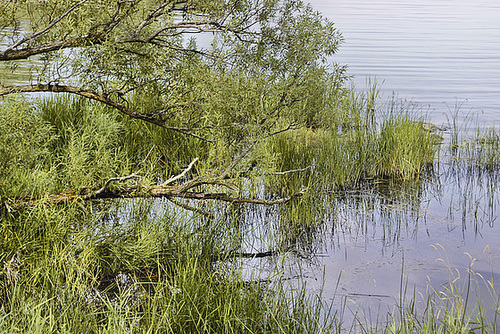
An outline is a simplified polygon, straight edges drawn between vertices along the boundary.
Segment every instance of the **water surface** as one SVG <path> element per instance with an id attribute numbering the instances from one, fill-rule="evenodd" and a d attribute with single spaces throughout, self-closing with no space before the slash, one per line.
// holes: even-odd
<path id="1" fill-rule="evenodd" d="M 368 309 L 374 317 L 392 311 L 395 303 L 401 301 L 401 287 L 408 289 L 407 299 L 417 295 L 417 304 L 424 309 L 427 296 L 434 292 L 447 293 L 452 280 L 465 292 L 470 274 L 475 283 L 470 286 L 475 304 L 478 299 L 486 309 L 492 305 L 489 282 L 500 281 L 500 243 L 498 170 L 487 173 L 454 164 L 454 160 L 444 153 L 432 174 L 413 187 L 366 188 L 356 193 L 332 193 L 331 206 L 336 210 L 324 218 L 323 231 L 316 235 L 313 260 L 308 262 L 290 253 L 288 260 L 290 278 L 305 282 L 312 291 L 321 292 L 324 300 L 334 300 L 339 309 L 344 297 L 354 309 Z M 432 1 L 310 0 L 313 7 L 335 22 L 346 40 L 334 60 L 348 66 L 348 71 L 358 88 L 364 88 L 369 78 L 376 78 L 386 99 L 394 94 L 402 99 L 417 103 L 416 112 L 428 115 L 433 123 L 450 127 L 454 116 L 459 121 L 470 119 L 490 126 L 500 122 L 500 3 L 492 0 L 471 2 L 447 0 Z M 271 265 L 265 260 L 259 265 L 272 271 L 276 266 L 288 268 L 279 262 Z M 274 220 L 264 215 L 256 220 L 272 225 Z M 265 243 L 250 244 L 249 248 L 265 248 Z M 450 134 L 448 130 L 441 134 L 448 139 Z"/>
<path id="2" fill-rule="evenodd" d="M 474 112 L 479 113 L 482 122 L 500 122 L 500 3 L 494 0 L 478 1 L 443 0 L 403 1 L 389 0 L 376 1 L 366 0 L 310 0 L 313 7 L 335 22 L 345 39 L 335 60 L 348 65 L 350 74 L 355 76 L 354 81 L 359 88 L 366 87 L 366 77 L 378 78 L 385 96 L 396 93 L 399 97 L 421 103 L 423 110 L 431 110 L 433 121 L 437 123 L 447 122 L 448 110 L 456 111 L 455 103 L 462 104 L 462 113 Z"/>

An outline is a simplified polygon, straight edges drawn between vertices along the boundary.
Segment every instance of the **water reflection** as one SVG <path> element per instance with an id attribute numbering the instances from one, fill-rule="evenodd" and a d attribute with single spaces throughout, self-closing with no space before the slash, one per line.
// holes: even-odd
<path id="1" fill-rule="evenodd" d="M 417 302 L 424 306 L 429 292 L 444 290 L 450 281 L 465 285 L 471 274 L 477 275 L 472 292 L 487 299 L 482 305 L 487 309 L 491 304 L 489 281 L 500 278 L 500 229 L 497 223 L 499 214 L 499 192 L 498 167 L 479 165 L 472 160 L 464 159 L 469 149 L 465 146 L 452 156 L 448 145 L 443 145 L 440 159 L 415 182 L 403 183 L 380 181 L 369 182 L 357 190 L 331 192 L 318 201 L 317 208 L 313 208 L 315 221 L 301 230 L 279 209 L 246 208 L 241 226 L 242 246 L 247 252 L 260 252 L 271 249 L 283 249 L 281 256 L 246 261 L 247 275 L 258 273 L 261 279 L 272 279 L 277 272 L 289 279 L 292 288 L 305 282 L 310 291 L 322 292 L 323 299 L 334 300 L 338 308 L 348 297 L 353 307 L 387 310 L 399 301 L 402 282 L 408 290 L 408 298 L 419 296 Z"/>

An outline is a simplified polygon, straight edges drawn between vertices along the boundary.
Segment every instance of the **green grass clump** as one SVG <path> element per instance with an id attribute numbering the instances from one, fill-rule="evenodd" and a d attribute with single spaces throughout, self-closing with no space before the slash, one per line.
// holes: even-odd
<path id="1" fill-rule="evenodd" d="M 35 114 L 33 114 L 31 105 L 27 102 L 14 100 L 8 100 L 0 104 L 0 196 L 8 196 L 17 195 L 24 196 L 55 190 L 55 171 L 50 148 L 55 139 L 51 126 Z"/>
<path id="2" fill-rule="evenodd" d="M 422 122 L 405 118 L 384 120 L 380 128 L 376 126 L 365 128 L 353 129 L 339 133 L 320 129 L 316 130 L 304 128 L 276 136 L 269 140 L 268 149 L 275 153 L 278 171 L 286 171 L 308 169 L 280 176 L 285 181 L 276 183 L 272 182 L 271 187 L 289 190 L 313 184 L 323 189 L 335 189 L 356 186 L 364 182 L 375 178 L 407 181 L 418 178 L 427 165 L 432 164 L 436 153 L 436 143 L 433 135 L 428 131 L 424 129 Z"/>
<path id="3" fill-rule="evenodd" d="M 279 280 L 275 283 L 243 280 L 237 261 L 233 264 L 214 259 L 227 259 L 227 245 L 232 242 L 222 225 L 191 219 L 167 210 L 153 217 L 143 213 L 148 203 L 124 203 L 122 209 L 98 213 L 99 219 L 82 213 L 78 204 L 61 208 L 47 207 L 42 204 L 30 210 L 2 217 L 1 261 L 4 265 L 0 282 L 0 331 L 12 333 L 81 332 L 91 333 L 116 332 L 166 333 L 239 332 L 260 333 L 320 331 L 334 323 L 334 318 L 322 321 L 318 311 L 323 307 L 320 301 L 310 300 L 302 293 L 289 300 L 287 290 Z M 133 213 L 124 225 L 119 216 L 128 211 Z"/>
<path id="4" fill-rule="evenodd" d="M 380 177 L 395 177 L 404 180 L 408 180 L 417 177 L 428 164 L 432 164 L 434 160 L 436 151 L 436 145 L 435 138 L 430 131 L 424 129 L 423 122 L 405 118 L 400 118 L 396 119 L 390 119 L 383 122 L 378 139 L 378 144 L 375 150 L 373 159 L 375 163 L 372 175 Z"/>

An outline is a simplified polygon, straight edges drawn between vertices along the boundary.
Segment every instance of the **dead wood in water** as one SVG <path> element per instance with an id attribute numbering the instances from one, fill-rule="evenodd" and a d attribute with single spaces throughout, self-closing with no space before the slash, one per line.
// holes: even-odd
<path id="1" fill-rule="evenodd" d="M 219 178 L 206 179 L 204 178 L 195 178 L 177 185 L 170 185 L 184 177 L 198 159 L 196 157 L 183 172 L 171 178 L 159 185 L 152 185 L 146 186 L 137 181 L 135 185 L 127 186 L 110 187 L 112 183 L 122 182 L 141 178 L 141 176 L 134 174 L 126 176 L 112 178 L 106 181 L 102 187 L 98 189 L 85 188 L 81 190 L 71 190 L 58 193 L 45 194 L 37 197 L 28 197 L 8 198 L 4 200 L 4 205 L 9 212 L 13 209 L 20 209 L 34 206 L 37 202 L 42 201 L 46 204 L 53 205 L 91 200 L 127 198 L 168 198 L 175 204 L 187 209 L 196 211 L 197 209 L 173 200 L 175 198 L 180 198 L 196 200 L 216 200 L 231 203 L 247 203 L 263 205 L 274 205 L 287 203 L 296 197 L 300 197 L 304 194 L 305 188 L 288 197 L 272 200 L 256 199 L 233 196 L 225 192 L 212 192 L 194 191 L 193 189 L 198 187 L 207 185 L 224 187 L 233 191 L 239 190 L 234 184 L 224 181 Z M 207 215 L 209 213 L 200 212 Z"/>

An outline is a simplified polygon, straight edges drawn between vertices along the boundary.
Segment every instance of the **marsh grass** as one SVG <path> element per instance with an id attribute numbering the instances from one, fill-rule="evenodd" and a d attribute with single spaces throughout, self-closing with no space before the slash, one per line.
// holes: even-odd
<path id="1" fill-rule="evenodd" d="M 497 333 L 498 304 L 499 296 L 494 287 L 493 277 L 489 279 L 474 271 L 474 260 L 469 254 L 470 266 L 462 272 L 457 269 L 453 269 L 447 261 L 446 257 L 438 258 L 449 271 L 449 282 L 433 288 L 428 281 L 428 292 L 426 296 L 420 294 L 420 296 L 414 294 L 408 299 L 407 289 L 408 285 L 402 272 L 400 300 L 384 324 L 378 323 L 380 329 L 372 332 L 398 333 Z M 447 251 L 440 245 L 432 246 L 445 256 Z M 486 291 L 487 296 L 481 296 L 479 290 Z M 492 299 L 485 303 L 483 298 Z M 487 305 L 491 305 L 491 310 Z"/>
<path id="2" fill-rule="evenodd" d="M 50 145 L 55 139 L 51 127 L 38 117 L 32 113 L 31 107 L 28 102 L 10 99 L 0 105 L 0 196 L 5 195 L 19 194 L 24 196 L 41 192 L 44 188 L 52 191 L 55 187 L 52 180 L 56 176 L 51 159 Z"/>
<path id="3" fill-rule="evenodd" d="M 323 302 L 305 295 L 304 290 L 298 290 L 290 300 L 288 290 L 279 279 L 274 283 L 246 281 L 242 278 L 237 260 L 231 265 L 214 262 L 214 253 L 226 254 L 226 243 L 233 245 L 217 224 L 209 225 L 195 221 L 183 221 L 167 210 L 162 217 L 151 218 L 139 212 L 123 226 L 116 222 L 106 228 L 101 220 L 82 216 L 77 205 L 71 210 L 47 207 L 42 204 L 24 215 L 3 217 L 2 263 L 18 274 L 8 278 L 6 272 L 2 273 L 0 298 L 2 302 L 0 329 L 6 332 L 32 332 L 36 333 L 57 332 L 169 332 L 173 333 L 232 332 L 266 333 L 285 332 L 321 332 L 333 324 L 334 318 L 320 319 Z M 18 255 L 19 265 L 9 264 L 9 255 L 13 253 Z M 11 242 L 16 236 L 23 237 L 15 243 Z M 137 203 L 140 212 L 144 209 L 143 204 Z M 21 230 L 16 224 L 20 221 L 24 222 Z"/>
<path id="4" fill-rule="evenodd" d="M 139 332 L 195 333 L 200 332 L 255 333 L 310 333 L 354 331 L 355 325 L 343 323 L 343 310 L 335 310 L 318 295 L 308 293 L 305 285 L 291 287 L 278 269 L 268 280 L 250 279 L 242 274 L 243 261 L 234 255 L 248 245 L 244 231 L 263 234 L 267 241 L 258 246 L 272 245 L 281 257 L 287 250 L 313 257 L 319 248 L 317 238 L 337 214 L 340 206 L 333 198 L 377 190 L 385 185 L 404 190 L 391 192 L 395 202 L 374 202 L 370 205 L 391 207 L 398 199 L 412 197 L 418 207 L 418 196 L 431 174 L 436 151 L 436 134 L 424 126 L 424 122 L 404 112 L 377 117 L 374 102 L 375 90 L 363 95 L 346 90 L 329 102 L 338 112 L 327 112 L 310 119 L 310 125 L 263 139 L 242 163 L 245 176 L 234 179 L 242 195 L 270 198 L 287 196 L 303 188 L 307 189 L 302 199 L 267 211 L 260 217 L 245 206 L 212 203 L 196 204 L 213 213 L 211 218 L 183 210 L 170 203 L 145 199 L 92 202 L 49 206 L 42 199 L 32 208 L 11 210 L 1 205 L 0 262 L 4 265 L 0 275 L 0 331 L 12 333 Z M 125 118 L 96 104 L 71 97 L 61 96 L 31 103 L 18 100 L 7 100 L 0 104 L 0 197 L 36 195 L 49 192 L 100 186 L 111 177 L 140 173 L 150 185 L 177 173 L 195 157 L 206 160 L 195 167 L 194 174 L 215 174 L 232 159 L 235 152 L 224 140 L 211 144 Z M 362 327 L 364 332 L 409 333 L 417 330 L 451 332 L 476 329 L 476 323 L 487 326 L 480 308 L 479 318 L 469 317 L 463 302 L 453 297 L 461 294 L 450 285 L 448 304 L 439 304 L 441 295 L 433 293 L 423 317 L 413 306 L 414 300 L 401 300 L 397 310 L 386 322 Z M 498 160 L 498 132 L 482 132 L 471 142 L 457 147 L 486 170 L 495 170 Z M 264 232 L 256 231 L 256 216 L 269 225 Z M 391 235 L 399 227 L 389 226 L 386 233 Z M 353 200 L 354 205 L 367 206 L 361 201 Z M 497 296 L 492 284 L 492 299 Z"/>
<path id="5" fill-rule="evenodd" d="M 370 119 L 359 124 L 359 120 L 368 119 L 357 114 L 352 116 L 352 124 L 345 129 L 345 124 L 341 126 L 339 131 L 305 128 L 288 132 L 271 138 L 268 143 L 268 150 L 274 153 L 277 163 L 277 171 L 288 171 L 309 168 L 301 173 L 292 173 L 282 176 L 283 182 L 278 181 L 275 188 L 288 191 L 302 185 L 309 186 L 313 184 L 318 185 L 323 189 L 335 190 L 341 188 L 354 187 L 368 180 L 377 179 L 398 179 L 402 181 L 411 180 L 419 177 L 425 167 L 433 163 L 437 149 L 435 135 L 430 131 L 425 129 L 423 121 L 414 119 L 409 115 L 400 115 L 375 122 Z"/>

